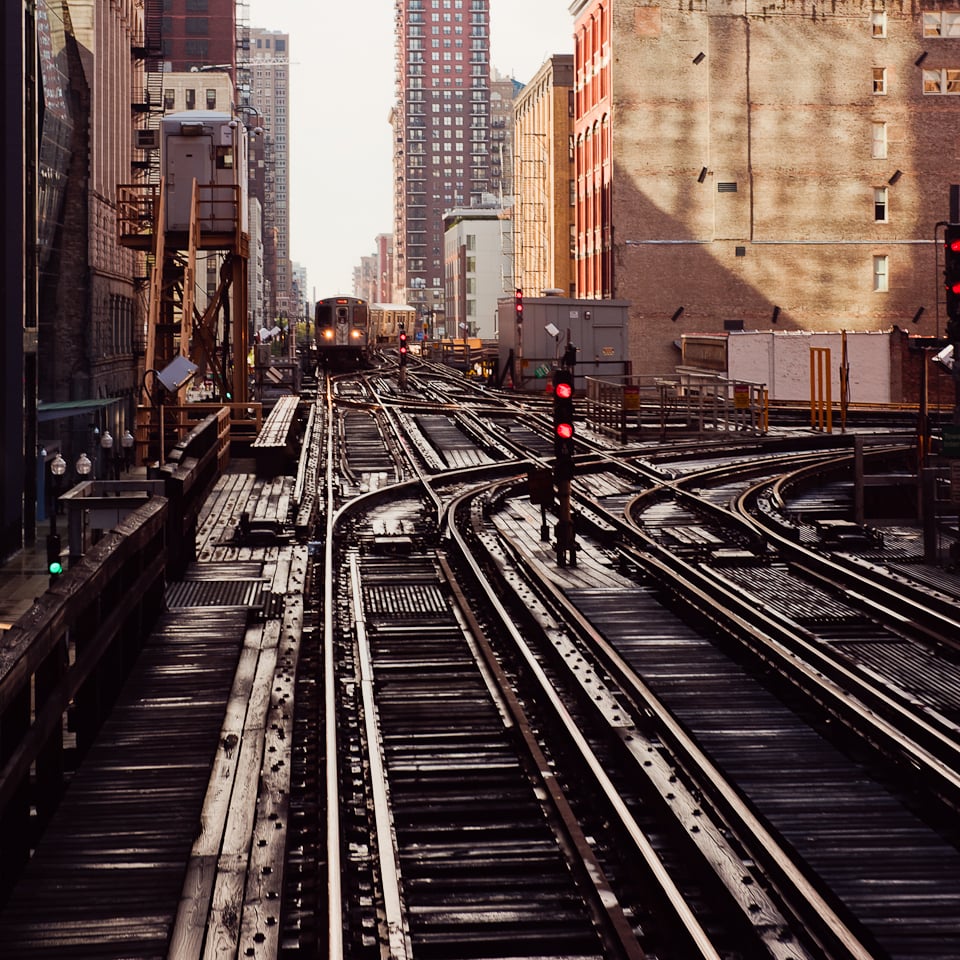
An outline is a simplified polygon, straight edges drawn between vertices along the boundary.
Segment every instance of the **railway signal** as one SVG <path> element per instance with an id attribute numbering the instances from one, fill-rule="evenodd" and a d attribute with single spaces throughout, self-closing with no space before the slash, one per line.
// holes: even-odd
<path id="1" fill-rule="evenodd" d="M 960 342 L 960 225 L 950 224 L 945 229 L 945 250 L 944 273 L 946 291 L 947 333 L 947 339 L 952 343 Z"/>
<path id="2" fill-rule="evenodd" d="M 47 561 L 51 584 L 63 573 L 63 567 L 61 559 L 61 539 L 59 535 L 55 533 L 47 534 L 46 543 Z"/>
<path id="3" fill-rule="evenodd" d="M 400 365 L 406 365 L 408 353 L 407 336 L 404 325 L 402 323 L 399 330 L 399 345 Z"/>
<path id="4" fill-rule="evenodd" d="M 564 566 L 568 562 L 572 567 L 576 562 L 576 550 L 571 508 L 571 482 L 574 471 L 573 457 L 575 429 L 574 420 L 574 379 L 572 371 L 559 369 L 553 372 L 553 393 L 554 463 L 554 480 L 557 491 L 558 521 L 556 527 L 557 541 L 556 545 L 558 566 Z"/>
<path id="5" fill-rule="evenodd" d="M 556 458 L 555 475 L 559 478 L 564 474 L 568 480 L 573 474 L 574 425 L 573 374 L 567 370 L 555 370 L 553 376 L 553 397 L 554 454 Z"/>
<path id="6" fill-rule="evenodd" d="M 523 289 L 518 287 L 515 291 L 515 296 L 514 300 L 516 323 L 523 323 L 523 312 L 524 308 L 523 297 Z"/>

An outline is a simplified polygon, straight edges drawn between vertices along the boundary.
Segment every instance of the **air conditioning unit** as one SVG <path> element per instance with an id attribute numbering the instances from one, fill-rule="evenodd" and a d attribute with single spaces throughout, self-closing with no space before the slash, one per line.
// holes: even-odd
<path id="1" fill-rule="evenodd" d="M 158 149 L 160 144 L 160 133 L 159 129 L 135 129 L 135 140 L 134 144 L 135 148 L 144 150 L 151 149 Z"/>

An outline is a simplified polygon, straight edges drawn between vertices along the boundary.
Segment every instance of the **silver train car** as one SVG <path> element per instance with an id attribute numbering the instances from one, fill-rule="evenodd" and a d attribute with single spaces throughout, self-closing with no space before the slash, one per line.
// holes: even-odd
<path id="1" fill-rule="evenodd" d="M 371 342 L 380 345 L 396 345 L 401 328 L 404 329 L 408 336 L 412 338 L 415 333 L 415 324 L 417 313 L 413 306 L 388 303 L 373 303 L 370 307 L 370 320 Z"/>
<path id="2" fill-rule="evenodd" d="M 320 300 L 316 303 L 314 339 L 316 344 L 318 365 L 326 369 L 342 370 L 355 369 L 369 364 L 371 347 L 374 341 L 371 337 L 369 304 L 366 300 L 347 296 L 338 296 Z"/>

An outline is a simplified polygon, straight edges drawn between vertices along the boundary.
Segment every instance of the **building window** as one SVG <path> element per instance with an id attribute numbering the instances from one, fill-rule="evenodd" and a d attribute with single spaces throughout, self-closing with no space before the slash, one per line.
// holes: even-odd
<path id="1" fill-rule="evenodd" d="M 923 91 L 925 95 L 951 95 L 960 94 L 960 69 L 945 68 L 938 70 L 923 70 Z"/>
<path id="2" fill-rule="evenodd" d="M 186 10 L 188 13 L 193 12 L 208 12 L 208 0 L 186 0 Z"/>
<path id="3" fill-rule="evenodd" d="M 874 292 L 888 292 L 889 288 L 889 284 L 888 269 L 889 269 L 888 256 L 884 255 L 873 256 L 873 288 Z"/>
<path id="4" fill-rule="evenodd" d="M 923 37 L 960 37 L 960 12 L 940 12 L 923 13 Z"/>
<path id="5" fill-rule="evenodd" d="M 883 122 L 875 122 L 872 126 L 872 157 L 875 159 L 885 159 L 887 156 L 887 124 Z"/>
<path id="6" fill-rule="evenodd" d="M 871 36 L 875 38 L 886 38 L 887 16 L 885 11 L 874 11 L 871 15 Z"/>
<path id="7" fill-rule="evenodd" d="M 185 31 L 188 36 L 207 36 L 209 32 L 209 22 L 207 17 L 185 17 Z"/>
<path id="8" fill-rule="evenodd" d="M 874 67 L 872 72 L 873 76 L 873 93 L 876 95 L 885 95 L 887 91 L 886 88 L 886 68 L 880 67 Z"/>
<path id="9" fill-rule="evenodd" d="M 184 47 L 185 53 L 188 59 L 203 61 L 207 59 L 209 55 L 209 44 L 207 40 L 193 39 L 186 39 Z"/>
<path id="10" fill-rule="evenodd" d="M 880 187 L 874 189 L 874 216 L 875 222 L 883 223 L 888 222 L 888 187 Z"/>
<path id="11" fill-rule="evenodd" d="M 196 93 L 195 89 L 185 89 L 185 104 L 187 110 L 192 110 L 196 108 Z"/>
<path id="12" fill-rule="evenodd" d="M 175 106 L 175 91 L 172 89 L 164 89 L 164 111 L 172 111 Z"/>
<path id="13" fill-rule="evenodd" d="M 216 89 L 212 88 L 208 88 L 206 91 L 206 106 L 208 110 L 216 110 L 217 94 Z"/>

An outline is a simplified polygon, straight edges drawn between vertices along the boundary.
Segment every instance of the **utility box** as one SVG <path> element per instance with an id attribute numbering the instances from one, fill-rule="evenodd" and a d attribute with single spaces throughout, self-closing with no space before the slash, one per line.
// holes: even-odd
<path id="1" fill-rule="evenodd" d="M 207 111 L 187 111 L 163 116 L 160 128 L 160 167 L 165 181 L 164 190 L 166 231 L 185 231 L 189 229 L 194 179 L 201 188 L 199 220 L 201 231 L 216 233 L 235 232 L 238 222 L 242 231 L 247 223 L 248 144 L 246 128 L 242 122 L 227 113 Z"/>
<path id="2" fill-rule="evenodd" d="M 551 370 L 562 363 L 568 343 L 576 347 L 575 388 L 581 392 L 584 388 L 584 378 L 588 376 L 620 377 L 630 373 L 627 345 L 629 301 L 585 300 L 549 296 L 523 299 L 523 324 L 518 324 L 516 317 L 516 300 L 512 297 L 498 300 L 499 351 L 498 358 L 498 373 L 504 386 L 511 378 L 514 389 L 532 392 L 545 392 L 551 381 Z"/>

